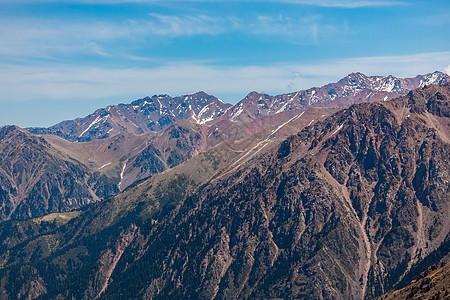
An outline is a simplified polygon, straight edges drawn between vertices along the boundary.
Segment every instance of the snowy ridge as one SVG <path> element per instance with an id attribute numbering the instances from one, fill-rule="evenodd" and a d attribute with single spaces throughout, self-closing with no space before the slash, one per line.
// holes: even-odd
<path id="1" fill-rule="evenodd" d="M 369 101 L 386 101 L 405 94 L 411 90 L 430 84 L 441 84 L 448 81 L 449 76 L 441 72 L 436 72 L 424 75 L 419 75 L 414 78 L 398 78 L 391 75 L 385 76 L 367 76 L 361 73 L 352 73 L 335 83 L 328 84 L 324 86 L 282 95 L 271 96 L 254 92 L 249 93 L 247 97 L 231 108 L 228 114 L 229 118 L 232 122 L 246 122 L 250 118 L 257 118 L 275 114 L 290 110 L 302 109 L 311 105 L 336 101 L 338 98 L 345 102 L 360 101 L 361 97 Z"/>
<path id="2" fill-rule="evenodd" d="M 397 78 L 391 75 L 385 76 L 367 76 L 361 73 L 352 73 L 335 83 L 331 83 L 324 86 L 275 96 L 253 92 L 249 93 L 246 97 L 235 105 L 226 103 L 219 99 L 202 91 L 192 94 L 174 97 L 165 94 L 148 97 L 134 101 L 130 104 L 111 105 L 105 108 L 101 109 L 86 117 L 60 123 L 49 128 L 36 128 L 35 133 L 55 134 L 71 141 L 89 141 L 93 139 L 101 139 L 124 132 L 139 135 L 149 132 L 157 132 L 182 119 L 205 125 L 213 124 L 216 119 L 227 119 L 235 123 L 245 123 L 262 117 L 294 110 L 302 110 L 308 106 L 326 103 L 335 103 L 338 108 L 349 104 L 366 101 L 386 101 L 405 94 L 411 90 L 431 84 L 439 84 L 450 82 L 448 74 L 440 72 L 429 73 L 411 78 Z"/>

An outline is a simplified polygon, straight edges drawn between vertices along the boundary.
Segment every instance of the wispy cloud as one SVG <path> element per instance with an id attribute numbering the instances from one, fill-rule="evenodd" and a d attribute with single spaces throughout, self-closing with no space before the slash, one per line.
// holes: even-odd
<path id="1" fill-rule="evenodd" d="M 15 0 L 15 3 L 52 3 L 59 2 L 83 4 L 112 4 L 135 3 L 163 3 L 172 2 L 176 3 L 189 2 L 205 3 L 210 2 L 269 2 L 286 3 L 304 5 L 324 7 L 354 8 L 371 7 L 395 6 L 402 5 L 408 5 L 408 3 L 404 1 L 376 0 Z M 0 0 L 0 3 L 11 3 L 11 0 Z"/>
<path id="2" fill-rule="evenodd" d="M 253 34 L 261 35 L 281 39 L 297 44 L 316 44 L 325 39 L 333 40 L 333 37 L 342 36 L 348 32 L 345 22 L 339 23 L 333 20 L 329 20 L 318 14 L 312 14 L 299 17 L 295 17 L 284 15 L 273 16 L 267 15 L 262 15 L 258 16 L 256 21 L 248 24 L 246 29 Z"/>
<path id="3" fill-rule="evenodd" d="M 245 18 L 231 17 L 215 17 L 203 15 L 185 15 L 181 16 L 156 14 L 153 13 L 148 15 L 152 18 L 144 22 L 144 27 L 150 34 L 171 37 L 201 35 L 217 35 L 229 32 L 238 32 L 250 35 L 266 36 L 276 40 L 281 39 L 298 44 L 304 44 L 317 43 L 319 37 L 345 34 L 345 26 L 324 18 L 318 14 L 313 14 L 296 17 L 281 14 L 275 15 L 261 14 Z"/>
<path id="4" fill-rule="evenodd" d="M 444 70 L 444 72 L 448 74 L 449 76 L 450 74 L 450 65 L 448 65 Z"/>
<path id="5" fill-rule="evenodd" d="M 82 55 L 101 56 L 107 57 L 119 55 L 125 57 L 137 56 L 130 52 L 130 48 L 140 43 L 148 43 L 150 47 L 159 42 L 161 38 L 173 39 L 185 36 L 218 35 L 226 33 L 243 34 L 269 38 L 274 41 L 281 39 L 288 43 L 301 44 L 315 44 L 323 37 L 342 36 L 345 32 L 345 25 L 328 20 L 319 15 L 307 15 L 296 18 L 284 15 L 256 15 L 245 19 L 236 17 L 218 17 L 200 14 L 196 15 L 174 15 L 151 13 L 145 18 L 130 20 L 101 21 L 97 20 L 77 22 L 55 19 L 17 18 L 5 18 L 0 21 L 0 55 L 9 55 L 15 58 L 25 57 L 32 58 L 52 58 L 64 56 Z"/>
<path id="6" fill-rule="evenodd" d="M 113 40 L 127 37 L 130 33 L 130 28 L 116 24 L 100 22 L 78 23 L 72 23 L 61 20 L 50 20 L 34 19 L 30 18 L 24 19 L 16 18 L 18 19 L 4 19 L 0 21 L 0 34 L 2 38 L 0 41 L 0 55 L 28 56 L 44 58 L 51 57 L 56 54 L 63 55 L 67 55 L 75 53 L 89 54 L 106 55 L 106 50 L 101 45 L 106 42 Z"/>
<path id="7" fill-rule="evenodd" d="M 220 95 L 230 94 L 243 95 L 252 90 L 262 91 L 274 94 L 295 91 L 335 81 L 352 72 L 360 71 L 368 75 L 386 75 L 391 74 L 402 77 L 409 77 L 438 70 L 450 72 L 450 52 L 439 52 L 437 53 L 426 53 L 402 56 L 356 58 L 331 61 L 319 64 L 274 64 L 263 66 L 243 66 L 235 67 L 211 65 L 194 62 L 171 64 L 153 68 L 97 68 L 78 66 L 30 67 L 4 64 L 0 66 L 3 71 L 0 74 L 0 101 L 22 101 L 36 99 L 83 99 L 112 98 L 128 100 L 150 94 L 165 93 L 176 95 L 203 90 Z"/>
<path id="8" fill-rule="evenodd" d="M 313 6 L 328 7 L 351 8 L 374 7 L 394 6 L 403 5 L 407 5 L 407 3 L 403 1 L 386 1 L 366 0 L 368 1 L 360 0 L 349 0 L 345 1 L 323 0 L 281 0 L 281 2 L 287 3 L 308 5 Z"/>
<path id="9" fill-rule="evenodd" d="M 151 13 L 149 15 L 151 19 L 144 22 L 145 28 L 152 34 L 171 37 L 197 35 L 216 35 L 227 31 L 232 28 L 232 22 L 228 19 L 203 15 L 186 15 L 182 16 L 174 15 L 167 15 Z"/>

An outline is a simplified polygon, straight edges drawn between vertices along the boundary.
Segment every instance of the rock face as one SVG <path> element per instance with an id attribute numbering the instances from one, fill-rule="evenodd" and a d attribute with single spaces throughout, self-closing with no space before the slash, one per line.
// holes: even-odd
<path id="1" fill-rule="evenodd" d="M 0 220 L 33 218 L 54 212 L 60 212 L 72 210 L 100 200 L 117 193 L 117 181 L 90 171 L 87 167 L 58 151 L 43 139 L 15 126 L 5 126 L 0 128 Z"/>
<path id="2" fill-rule="evenodd" d="M 255 298 L 352 299 L 374 298 L 402 285 L 449 254 L 450 165 L 448 159 L 450 155 L 450 84 L 442 86 L 431 86 L 413 91 L 395 101 L 354 105 L 308 127 L 267 150 L 260 148 L 251 160 L 241 161 L 238 154 L 225 156 L 222 164 L 218 152 L 206 152 L 168 172 L 157 175 L 128 189 L 114 198 L 96 205 L 58 229 L 44 233 L 42 229 L 35 228 L 29 240 L 16 244 L 12 243 L 2 254 L 0 276 L 5 297 L 17 297 L 27 291 L 48 298 L 139 298 L 172 299 Z M 203 177 L 191 175 L 195 166 Z M 220 170 L 220 164 L 229 166 Z"/>

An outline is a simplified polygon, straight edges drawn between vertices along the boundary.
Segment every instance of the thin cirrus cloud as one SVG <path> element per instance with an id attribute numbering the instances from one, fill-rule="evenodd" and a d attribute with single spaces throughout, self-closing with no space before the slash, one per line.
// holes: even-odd
<path id="1" fill-rule="evenodd" d="M 297 43 L 299 38 L 302 38 L 303 43 L 317 42 L 318 35 L 325 34 L 330 35 L 337 34 L 346 30 L 344 24 L 333 23 L 324 19 L 321 15 L 315 14 L 294 18 L 284 15 L 258 15 L 253 18 L 242 19 L 237 17 L 214 17 L 202 15 L 186 16 L 180 16 L 157 14 L 153 13 L 148 15 L 153 19 L 145 22 L 145 27 L 151 34 L 156 35 L 172 37 L 195 35 L 216 35 L 231 32 L 238 32 L 252 35 L 276 37 Z"/>
<path id="2" fill-rule="evenodd" d="M 0 54 L 18 56 L 29 56 L 41 58 L 50 57 L 56 53 L 64 55 L 80 52 L 84 53 L 105 54 L 100 45 L 102 43 L 116 39 L 126 38 L 130 33 L 130 28 L 116 24 L 102 22 L 80 23 L 76 24 L 60 20 L 47 20 L 29 18 L 25 19 L 5 19 L 0 22 L 0 34 L 2 38 L 0 42 Z"/>
<path id="3" fill-rule="evenodd" d="M 441 70 L 442 66 L 446 66 L 450 60 L 450 52 L 437 52 L 435 53 L 421 53 L 412 55 L 381 57 L 370 57 L 343 59 L 314 64 L 274 64 L 263 66 L 242 66 L 236 67 L 213 65 L 197 62 L 188 62 L 172 64 L 151 68 L 99 68 L 78 66 L 38 67 L 7 65 L 1 65 L 0 82 L 1 99 L 20 101 L 36 99 L 81 99 L 111 98 L 129 101 L 131 97 L 140 97 L 151 94 L 166 93 L 176 95 L 203 90 L 219 95 L 240 95 L 235 99 L 223 99 L 234 103 L 251 90 L 255 90 L 275 94 L 295 91 L 335 81 L 352 72 L 360 71 L 368 75 L 385 75 L 392 74 L 403 77 L 410 77 L 436 70 L 449 72 L 449 68 Z"/>
<path id="4" fill-rule="evenodd" d="M 268 15 L 259 15 L 245 20 L 237 17 L 218 17 L 203 15 L 174 15 L 150 13 L 147 18 L 134 20 L 100 21 L 96 20 L 88 22 L 76 23 L 58 19 L 48 19 L 44 20 L 36 18 L 20 19 L 5 19 L 0 22 L 0 34 L 2 38 L 0 42 L 0 54 L 18 57 L 50 58 L 55 56 L 79 54 L 88 55 L 112 56 L 120 53 L 125 57 L 133 54 L 127 53 L 129 42 L 146 43 L 152 44 L 152 39 L 158 39 L 163 37 L 172 39 L 183 36 L 208 35 L 218 35 L 231 32 L 262 37 L 266 36 L 278 40 L 282 39 L 287 42 L 298 44 L 312 44 L 317 43 L 320 36 L 332 36 L 344 34 L 346 26 L 323 19 L 319 14 L 297 18 L 281 15 L 274 16 Z"/>
<path id="5" fill-rule="evenodd" d="M 150 19 L 143 21 L 145 30 L 149 33 L 154 35 L 174 37 L 180 36 L 201 35 L 217 35 L 232 30 L 238 22 L 235 21 L 231 18 L 225 18 L 202 15 L 186 15 L 182 16 L 172 15 L 168 15 L 153 13 L 149 14 Z"/>
<path id="6" fill-rule="evenodd" d="M 404 1 L 396 1 L 382 0 L 378 1 L 374 0 L 311 0 L 162 0 L 164 1 L 158 0 L 15 0 L 14 3 L 55 3 L 57 2 L 62 3 L 89 4 L 115 4 L 138 3 L 149 3 L 153 4 L 157 3 L 180 2 L 178 3 L 187 2 L 194 2 L 198 3 L 207 2 L 273 2 L 294 4 L 303 5 L 325 7 L 355 8 L 370 7 L 394 6 L 403 5 L 407 5 L 408 3 Z M 0 0 L 0 3 L 11 3 L 11 0 Z"/>
<path id="7" fill-rule="evenodd" d="M 346 1 L 322 0 L 314 1 L 316 0 L 281 0 L 281 2 L 295 4 L 300 4 L 313 6 L 330 7 L 351 8 L 374 7 L 391 6 L 406 5 L 407 3 L 400 1 L 361 1 L 357 0 L 353 1 L 352 0 Z"/>

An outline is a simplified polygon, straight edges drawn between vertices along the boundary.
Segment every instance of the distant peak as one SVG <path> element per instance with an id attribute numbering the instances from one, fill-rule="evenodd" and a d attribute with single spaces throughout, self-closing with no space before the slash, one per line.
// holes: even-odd
<path id="1" fill-rule="evenodd" d="M 261 95 L 266 95 L 255 91 L 253 91 L 249 93 L 246 98 L 250 98 Z"/>
<path id="2" fill-rule="evenodd" d="M 355 72 L 348 74 L 347 77 L 369 77 L 364 74 L 360 72 Z"/>
<path id="3" fill-rule="evenodd" d="M 30 135 L 30 133 L 28 130 L 24 129 L 21 128 L 16 125 L 6 125 L 1 127 L 0 128 L 0 140 L 1 140 L 6 136 L 11 134 L 15 134 L 22 133 L 20 134 Z"/>
<path id="4" fill-rule="evenodd" d="M 422 76 L 427 77 L 433 76 L 438 77 L 438 76 L 441 77 L 449 77 L 449 75 L 441 71 L 433 71 L 435 72 L 425 74 L 425 75 Z"/>
<path id="5" fill-rule="evenodd" d="M 16 132 L 17 131 L 22 132 L 27 134 L 31 133 L 29 131 L 20 127 L 16 125 L 7 125 L 0 127 L 0 132 L 3 132 L 5 134 L 12 132 Z"/>
<path id="6" fill-rule="evenodd" d="M 198 91 L 198 92 L 191 94 L 194 95 L 201 95 L 212 96 L 204 91 Z"/>
<path id="7" fill-rule="evenodd" d="M 5 125 L 1 127 L 0 128 L 2 130 L 6 130 L 10 131 L 15 130 L 21 130 L 19 129 L 21 128 L 16 125 Z"/>
<path id="8" fill-rule="evenodd" d="M 167 94 L 161 94 L 157 95 L 153 95 L 152 98 L 166 98 L 171 97 Z"/>

